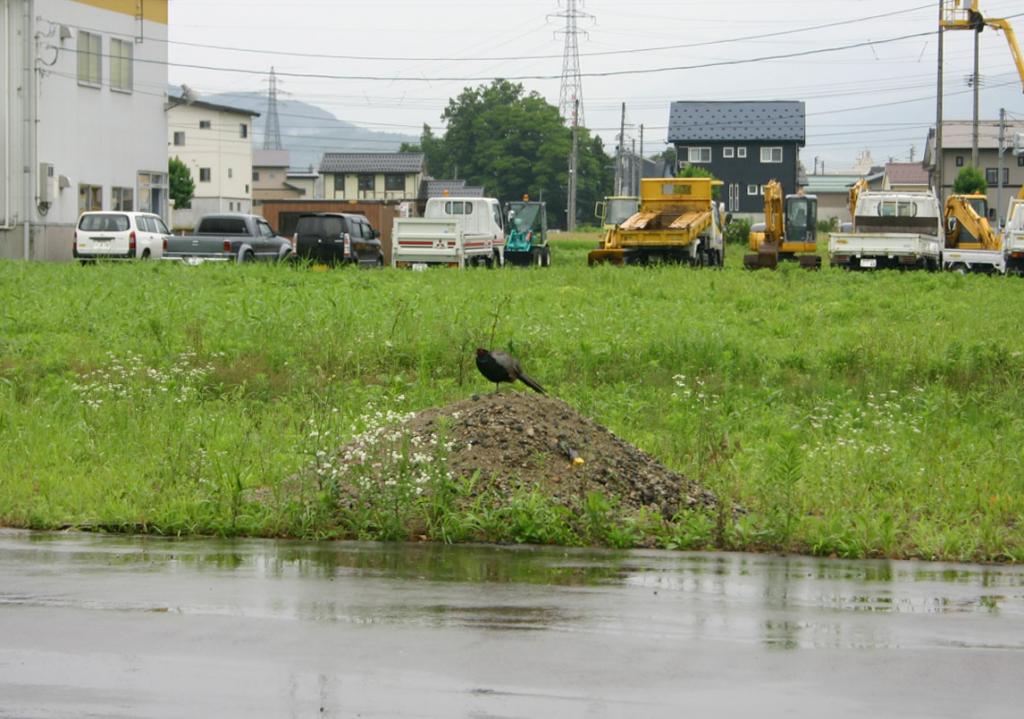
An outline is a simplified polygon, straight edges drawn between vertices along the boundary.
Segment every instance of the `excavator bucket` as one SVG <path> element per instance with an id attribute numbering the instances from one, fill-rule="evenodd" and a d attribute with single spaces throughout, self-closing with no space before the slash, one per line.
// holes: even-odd
<path id="1" fill-rule="evenodd" d="M 776 269 L 778 265 L 778 253 L 777 248 L 772 245 L 763 244 L 756 254 L 748 254 L 744 255 L 744 267 L 751 270 L 762 269 Z"/>

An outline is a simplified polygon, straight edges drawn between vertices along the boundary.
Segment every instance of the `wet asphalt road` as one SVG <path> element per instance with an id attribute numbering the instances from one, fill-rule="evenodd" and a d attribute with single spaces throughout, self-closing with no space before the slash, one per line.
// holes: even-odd
<path id="1" fill-rule="evenodd" d="M 1024 568 L 872 561 L 859 562 L 722 554 L 569 551 L 556 549 L 276 542 L 178 541 L 0 532 L 0 717 L 791 717 L 1024 717 Z"/>

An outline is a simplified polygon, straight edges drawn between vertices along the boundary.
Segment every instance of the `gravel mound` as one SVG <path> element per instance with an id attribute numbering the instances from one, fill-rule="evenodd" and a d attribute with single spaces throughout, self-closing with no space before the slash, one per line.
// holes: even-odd
<path id="1" fill-rule="evenodd" d="M 591 491 L 616 499 L 623 510 L 653 509 L 668 519 L 681 510 L 716 505 L 716 497 L 577 412 L 563 401 L 540 395 L 505 391 L 497 394 L 480 395 L 440 408 L 432 408 L 404 417 L 394 424 L 360 436 L 339 451 L 335 465 L 342 474 L 357 465 L 365 474 L 367 466 L 366 458 L 381 455 L 381 443 L 393 445 L 400 436 L 408 452 L 430 452 L 430 448 L 444 446 L 449 474 L 454 477 L 478 476 L 477 491 L 487 490 L 510 494 L 520 487 L 535 485 L 570 508 L 577 508 Z M 387 481 L 387 465 L 370 465 L 371 479 Z"/>

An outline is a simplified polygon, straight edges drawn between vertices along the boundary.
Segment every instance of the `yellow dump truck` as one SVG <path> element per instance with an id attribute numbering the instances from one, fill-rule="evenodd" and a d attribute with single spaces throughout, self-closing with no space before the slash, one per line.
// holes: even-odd
<path id="1" fill-rule="evenodd" d="M 608 230 L 599 248 L 589 253 L 587 262 L 591 265 L 608 262 L 616 265 L 633 264 L 646 264 L 654 262 L 683 263 L 696 266 L 722 266 L 724 259 L 722 209 L 714 200 L 714 188 L 722 185 L 721 181 L 708 178 L 657 178 L 642 180 L 639 209 L 636 213 Z"/>

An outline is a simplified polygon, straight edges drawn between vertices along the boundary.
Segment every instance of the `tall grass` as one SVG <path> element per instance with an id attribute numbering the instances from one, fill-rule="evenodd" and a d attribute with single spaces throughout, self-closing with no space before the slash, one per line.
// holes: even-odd
<path id="1" fill-rule="evenodd" d="M 594 236 L 556 240 L 551 270 L 327 272 L 273 266 L 71 265 L 0 263 L 0 524 L 197 534 L 519 541 L 787 551 L 854 557 L 880 556 L 1013 561 L 1024 559 L 1024 345 L 1020 279 L 937 274 L 805 272 L 788 265 L 775 272 L 746 273 L 733 246 L 725 269 L 585 267 Z M 437 470 L 428 494 L 389 495 L 391 514 L 379 514 L 383 506 L 344 508 L 343 488 L 307 470 L 388 412 L 409 412 L 491 390 L 473 366 L 472 349 L 489 343 L 492 332 L 554 394 L 722 497 L 722 509 L 677 517 L 673 522 L 623 512 L 613 497 L 589 497 L 582 517 L 570 517 L 532 486 L 513 497 L 481 497 Z"/>

